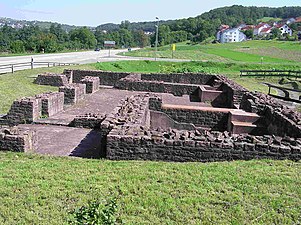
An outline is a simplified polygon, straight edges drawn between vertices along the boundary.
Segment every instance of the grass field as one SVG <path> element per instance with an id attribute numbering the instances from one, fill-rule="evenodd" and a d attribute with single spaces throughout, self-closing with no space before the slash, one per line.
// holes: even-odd
<path id="1" fill-rule="evenodd" d="M 78 207 L 86 204 L 90 200 L 103 200 L 119 193 L 117 200 L 118 211 L 116 215 L 126 224 L 299 224 L 301 220 L 301 163 L 286 161 L 245 161 L 210 163 L 174 163 L 129 161 L 119 162 L 27 155 L 11 153 L 0 153 L 0 224 L 67 224 L 69 212 Z"/>
<path id="2" fill-rule="evenodd" d="M 236 43 L 216 44 L 188 45 L 186 42 L 177 44 L 176 52 L 174 54 L 174 58 L 183 59 L 189 59 L 199 61 L 235 62 L 254 63 L 260 64 L 263 56 L 263 64 L 287 64 L 298 65 L 301 61 L 301 46 L 300 42 L 283 42 L 270 40 L 272 41 L 251 41 Z M 154 57 L 157 55 L 152 47 L 140 50 L 126 53 L 126 55 L 133 56 Z M 170 46 L 165 46 L 158 48 L 157 56 L 164 58 L 171 58 L 172 54 Z"/>

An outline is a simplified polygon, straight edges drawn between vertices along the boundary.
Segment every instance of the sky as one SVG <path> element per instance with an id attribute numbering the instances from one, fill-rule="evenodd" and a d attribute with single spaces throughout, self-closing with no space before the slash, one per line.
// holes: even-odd
<path id="1" fill-rule="evenodd" d="M 50 0 L 0 0 L 0 17 L 5 17 L 17 19 L 49 21 L 72 25 L 85 26 L 95 26 L 106 23 L 119 23 L 125 20 L 132 22 L 154 21 L 157 16 L 161 20 L 188 18 L 196 16 L 215 8 L 234 5 L 255 6 L 268 6 L 272 7 L 291 6 L 301 6 L 301 0 L 241 0 L 195 0 Z"/>

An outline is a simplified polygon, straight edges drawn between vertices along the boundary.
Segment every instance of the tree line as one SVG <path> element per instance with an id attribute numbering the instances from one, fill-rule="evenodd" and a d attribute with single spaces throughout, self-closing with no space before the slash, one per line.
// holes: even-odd
<path id="1" fill-rule="evenodd" d="M 108 40 L 116 42 L 116 46 L 128 48 L 137 46 L 142 47 L 155 44 L 155 26 L 157 22 L 149 22 L 131 23 L 128 21 L 124 21 L 119 24 L 106 24 L 98 26 L 94 31 L 86 27 L 78 27 L 68 32 L 64 30 L 60 24 L 51 24 L 50 28 L 46 29 L 33 25 L 25 26 L 20 29 L 15 29 L 9 26 L 5 25 L 0 29 L 0 52 L 6 52 L 18 53 L 29 52 L 44 52 L 48 53 L 68 50 L 91 49 L 98 47 L 103 47 L 103 43 Z M 301 16 L 301 7 L 283 7 L 279 8 L 259 7 L 247 7 L 235 5 L 233 6 L 220 8 L 212 10 L 196 17 L 184 19 L 164 21 L 160 21 L 158 42 L 159 46 L 167 45 L 173 43 L 185 41 L 189 40 L 196 43 L 201 42 L 210 37 L 214 37 L 221 24 L 227 24 L 231 26 L 235 26 L 241 23 L 252 24 L 257 24 L 258 20 L 264 17 L 281 18 L 288 18 Z"/>

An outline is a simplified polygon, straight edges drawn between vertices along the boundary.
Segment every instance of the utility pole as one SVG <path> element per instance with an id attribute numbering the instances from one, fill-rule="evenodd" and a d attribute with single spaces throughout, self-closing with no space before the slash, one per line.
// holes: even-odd
<path id="1" fill-rule="evenodd" d="M 158 45 L 158 39 L 159 25 L 159 19 L 160 18 L 156 17 L 157 23 L 157 25 L 155 25 L 156 29 L 156 33 L 155 48 L 155 61 L 157 61 L 157 57 Z"/>

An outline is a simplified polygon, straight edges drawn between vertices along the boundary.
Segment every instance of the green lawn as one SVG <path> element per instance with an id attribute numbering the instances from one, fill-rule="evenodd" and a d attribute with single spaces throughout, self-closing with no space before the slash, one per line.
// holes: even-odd
<path id="1" fill-rule="evenodd" d="M 28 154 L 0 153 L 0 224 L 66 224 L 70 211 L 80 206 L 85 205 L 91 200 L 103 200 L 120 193 L 117 200 L 118 210 L 117 216 L 126 224 L 299 224 L 301 220 L 301 163 L 286 161 L 245 161 L 210 163 L 176 163 L 125 161 L 120 162 L 101 160 L 89 160 L 72 158 L 37 156 Z"/>
<path id="2" fill-rule="evenodd" d="M 284 64 L 299 64 L 301 61 L 301 46 L 300 42 L 287 42 L 270 40 L 272 41 L 250 41 L 237 43 L 215 44 L 188 45 L 187 42 L 178 43 L 174 57 L 180 59 L 188 59 L 200 61 L 234 62 L 255 63 L 261 64 L 261 59 L 263 56 L 263 63 Z M 136 56 L 155 57 L 155 51 L 151 47 L 137 51 L 129 52 L 124 54 L 131 56 Z M 157 57 L 167 58 L 171 58 L 172 55 L 170 46 L 163 46 L 158 49 Z"/>

